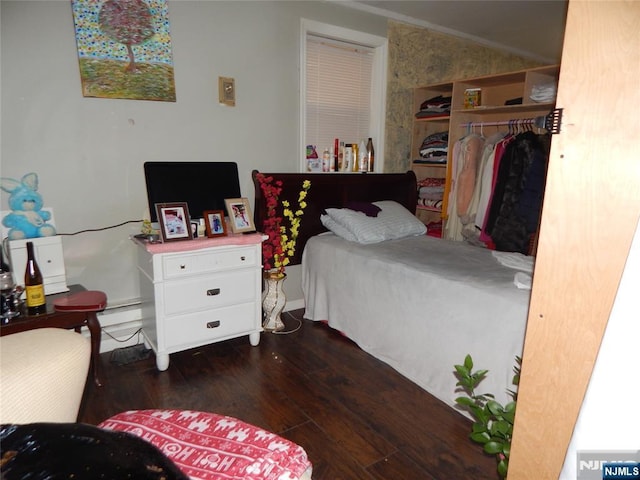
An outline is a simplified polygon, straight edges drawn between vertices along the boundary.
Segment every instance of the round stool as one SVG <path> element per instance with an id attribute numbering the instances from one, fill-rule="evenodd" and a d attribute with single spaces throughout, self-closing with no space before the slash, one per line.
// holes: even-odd
<path id="1" fill-rule="evenodd" d="M 55 300 L 53 304 L 56 312 L 61 315 L 67 314 L 76 316 L 80 316 L 77 328 L 75 328 L 78 333 L 81 326 L 86 325 L 89 330 L 91 338 L 91 351 L 94 381 L 98 387 L 102 386 L 99 373 L 100 358 L 99 360 L 101 336 L 101 327 L 97 317 L 97 312 L 103 311 L 106 307 L 107 303 L 107 297 L 105 293 L 101 291 L 90 290 L 73 293 Z"/>
<path id="2" fill-rule="evenodd" d="M 174 462 L 181 471 L 191 478 L 203 480 L 272 480 L 276 479 L 311 480 L 312 466 L 303 447 L 274 433 L 244 422 L 236 418 L 218 414 L 192 410 L 150 409 L 125 411 L 109 418 L 97 426 L 107 430 L 127 432 L 142 438 L 155 446 Z"/>

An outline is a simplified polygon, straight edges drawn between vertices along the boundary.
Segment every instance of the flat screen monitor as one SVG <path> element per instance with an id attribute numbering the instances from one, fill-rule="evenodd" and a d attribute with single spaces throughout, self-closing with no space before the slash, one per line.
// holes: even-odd
<path id="1" fill-rule="evenodd" d="M 145 162 L 144 167 L 145 178 L 151 221 L 158 222 L 154 204 L 160 203 L 187 202 L 191 219 L 202 218 L 205 210 L 223 210 L 227 214 L 224 199 L 229 198 L 237 198 L 241 197 L 237 164 L 233 162 L 189 162 L 169 161 L 167 162 Z"/>

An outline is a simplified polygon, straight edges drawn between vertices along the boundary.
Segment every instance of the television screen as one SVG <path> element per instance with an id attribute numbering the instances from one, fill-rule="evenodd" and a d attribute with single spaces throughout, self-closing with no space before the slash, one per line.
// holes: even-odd
<path id="1" fill-rule="evenodd" d="M 241 197 L 237 164 L 233 162 L 184 162 L 172 161 L 170 162 L 145 162 L 144 167 L 145 178 L 151 221 L 158 222 L 154 204 L 160 203 L 187 202 L 191 219 L 198 219 L 203 217 L 203 212 L 207 210 L 223 210 L 227 214 L 224 199 L 229 198 L 237 198 Z"/>

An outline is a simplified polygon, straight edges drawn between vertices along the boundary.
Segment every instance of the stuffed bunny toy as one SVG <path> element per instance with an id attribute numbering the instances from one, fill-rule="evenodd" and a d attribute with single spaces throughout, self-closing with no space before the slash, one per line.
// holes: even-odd
<path id="1" fill-rule="evenodd" d="M 38 186 L 38 178 L 36 173 L 29 173 L 24 175 L 20 181 L 9 178 L 0 178 L 0 188 L 10 194 L 8 202 L 12 212 L 6 215 L 2 221 L 3 225 L 9 229 L 8 236 L 9 240 L 14 240 L 52 236 L 57 235 L 53 225 L 46 223 L 51 217 L 50 212 L 42 210 L 43 202 L 41 195 L 37 192 Z"/>

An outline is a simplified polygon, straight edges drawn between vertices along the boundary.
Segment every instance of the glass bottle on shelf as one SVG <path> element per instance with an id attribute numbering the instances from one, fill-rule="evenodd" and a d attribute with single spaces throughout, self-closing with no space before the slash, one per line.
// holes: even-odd
<path id="1" fill-rule="evenodd" d="M 367 143 L 366 147 L 367 159 L 367 171 L 372 172 L 374 171 L 374 158 L 375 156 L 373 143 L 371 137 L 369 137 Z"/>
<path id="2" fill-rule="evenodd" d="M 12 317 L 12 310 L 14 287 L 14 283 L 11 270 L 9 265 L 4 262 L 4 253 L 0 247 L 0 299 L 1 303 L 0 308 L 1 317 L 3 321 Z"/>

